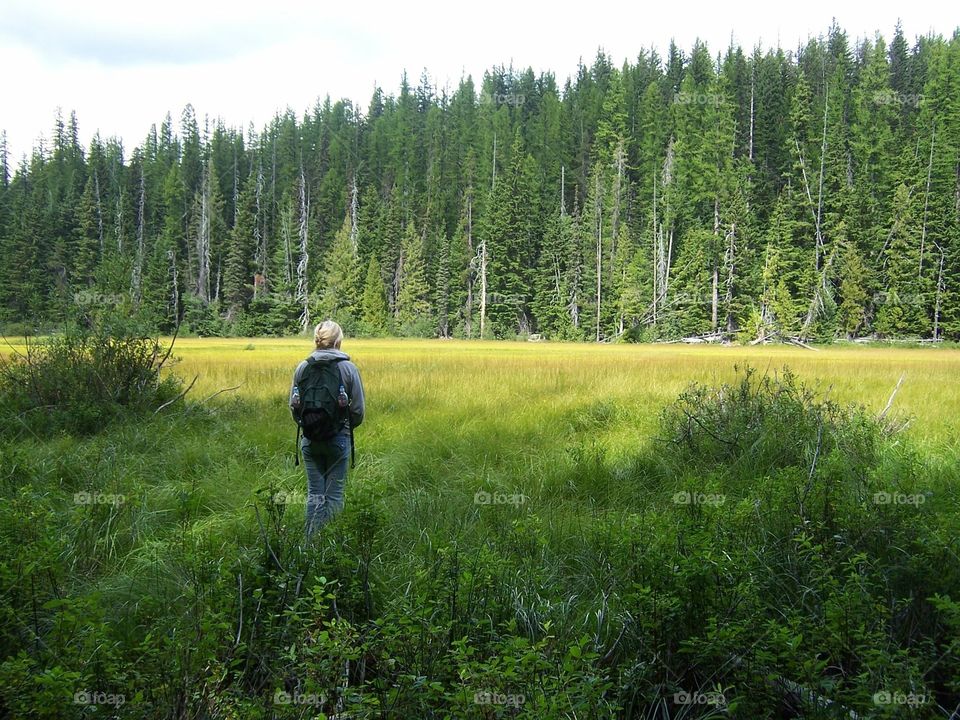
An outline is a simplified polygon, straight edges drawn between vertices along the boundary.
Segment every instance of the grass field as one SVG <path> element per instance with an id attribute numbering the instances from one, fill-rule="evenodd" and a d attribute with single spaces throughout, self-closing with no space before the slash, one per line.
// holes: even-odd
<path id="1" fill-rule="evenodd" d="M 483 413 L 485 421 L 523 423 L 543 413 L 547 417 L 591 401 L 613 404 L 631 417 L 630 429 L 642 434 L 651 431 L 658 412 L 690 382 L 713 383 L 732 379 L 734 364 L 750 364 L 762 371 L 776 372 L 787 364 L 803 379 L 839 401 L 861 403 L 879 413 L 903 373 L 905 380 L 894 401 L 895 410 L 914 418 L 907 430 L 911 437 L 932 445 L 955 442 L 960 433 L 960 349 L 842 346 L 821 348 L 818 352 L 787 346 L 743 347 L 664 345 L 442 341 L 347 339 L 344 347 L 361 369 L 370 395 L 371 433 L 397 401 L 428 405 L 430 414 L 466 416 Z M 281 402 L 288 390 L 293 366 L 312 349 L 305 339 L 185 339 L 177 340 L 178 373 L 190 379 L 197 374 L 196 396 L 239 385 L 238 394 L 259 400 Z"/>
<path id="2" fill-rule="evenodd" d="M 722 693 L 724 717 L 795 717 L 783 699 L 785 681 L 876 717 L 897 717 L 903 706 L 875 701 L 874 693 L 926 692 L 931 698 L 911 716 L 934 717 L 960 694 L 960 570 L 957 498 L 960 349 L 831 347 L 822 349 L 347 339 L 343 347 L 362 371 L 368 419 L 356 432 L 357 464 L 347 480 L 347 508 L 308 553 L 301 552 L 304 470 L 294 466 L 294 427 L 285 403 L 292 369 L 312 348 L 304 339 L 182 339 L 176 342 L 174 373 L 196 382 L 185 403 L 136 424 L 113 426 L 92 437 L 27 438 L 3 446 L 3 500 L 0 512 L 3 639 L 11 648 L 0 670 L 0 717 L 86 717 L 87 706 L 63 700 L 80 692 L 124 695 L 110 717 L 460 717 L 707 717 L 717 703 L 677 703 L 676 693 Z M 786 416 L 737 460 L 681 455 L 660 416 L 693 381 L 711 386 L 736 381 L 735 364 L 778 378 L 788 365 L 801 381 L 841 403 L 862 403 L 872 417 L 883 408 L 902 374 L 893 412 L 912 419 L 904 434 L 878 445 L 854 426 L 821 456 Z M 878 507 L 868 499 L 879 491 L 924 500 Z M 678 491 L 723 498 L 723 503 L 677 505 Z M 781 461 L 781 448 L 803 443 L 800 462 Z M 76 503 L 82 491 L 123 502 Z M 277 702 L 278 691 L 313 699 L 313 703 Z M 835 717 L 813 703 L 802 717 Z M 513 501 L 478 504 L 478 492 Z"/>

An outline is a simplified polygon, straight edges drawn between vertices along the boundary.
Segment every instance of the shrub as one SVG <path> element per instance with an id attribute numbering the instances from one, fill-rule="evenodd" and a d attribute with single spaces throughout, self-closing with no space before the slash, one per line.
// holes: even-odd
<path id="1" fill-rule="evenodd" d="M 880 440 L 889 431 L 860 406 L 844 407 L 830 400 L 817 398 L 814 392 L 800 382 L 788 367 L 778 374 L 757 376 L 755 368 L 737 368 L 741 378 L 734 384 L 724 384 L 714 388 L 692 384 L 661 414 L 661 429 L 668 441 L 668 460 L 679 471 L 726 469 L 737 474 L 757 476 L 788 467 L 810 467 L 814 460 L 838 452 L 853 467 L 863 472 L 877 463 Z"/>
<path id="2" fill-rule="evenodd" d="M 163 347 L 159 340 L 139 335 L 133 329 L 102 323 L 92 328 L 73 326 L 62 335 L 42 341 L 26 341 L 25 350 L 0 361 L 0 435 L 17 437 L 27 432 L 41 437 L 63 431 L 79 435 L 91 434 L 115 421 L 155 410 L 178 395 L 181 384 L 179 377 L 161 372 L 173 349 Z"/>

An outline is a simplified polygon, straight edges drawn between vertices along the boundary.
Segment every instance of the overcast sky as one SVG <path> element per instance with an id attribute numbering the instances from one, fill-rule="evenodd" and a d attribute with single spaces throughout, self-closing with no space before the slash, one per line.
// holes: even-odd
<path id="1" fill-rule="evenodd" d="M 276 111 L 291 107 L 300 115 L 323 96 L 346 97 L 365 108 L 375 84 L 395 95 L 404 68 L 415 86 L 425 68 L 435 86 L 453 88 L 466 73 L 479 82 L 484 70 L 499 64 L 553 71 L 561 83 L 582 59 L 589 65 L 600 47 L 619 65 L 626 58 L 634 60 L 641 49 L 655 47 L 662 54 L 672 37 L 685 51 L 700 37 L 716 55 L 733 40 L 747 51 L 755 46 L 794 49 L 809 37 L 825 34 L 834 16 L 853 41 L 880 31 L 888 41 L 899 18 L 909 41 L 930 31 L 949 37 L 960 20 L 947 3 L 879 1 L 859 9 L 821 0 L 777 4 L 697 1 L 642 3 L 637 1 L 531 4 L 516 0 L 480 0 L 476 2 L 341 2 L 170 0 L 148 3 L 129 0 L 0 0 L 0 129 L 7 130 L 14 165 L 43 136 L 49 138 L 57 108 L 76 111 L 84 144 L 98 129 L 102 137 L 119 135 L 130 152 L 169 111 L 178 127 L 182 107 L 192 102 L 201 121 L 205 114 L 245 130 L 251 121 L 259 130 Z"/>

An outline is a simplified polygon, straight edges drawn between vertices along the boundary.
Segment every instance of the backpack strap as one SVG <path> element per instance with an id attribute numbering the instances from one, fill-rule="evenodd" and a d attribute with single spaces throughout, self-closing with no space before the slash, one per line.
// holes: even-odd
<path id="1" fill-rule="evenodd" d="M 348 407 L 347 417 L 350 437 L 351 449 L 351 468 L 355 468 L 355 456 L 354 437 L 352 421 L 350 418 L 349 409 Z"/>
<path id="2" fill-rule="evenodd" d="M 300 440 L 301 426 L 297 422 L 297 430 L 295 442 L 295 467 L 299 466 L 300 454 Z"/>

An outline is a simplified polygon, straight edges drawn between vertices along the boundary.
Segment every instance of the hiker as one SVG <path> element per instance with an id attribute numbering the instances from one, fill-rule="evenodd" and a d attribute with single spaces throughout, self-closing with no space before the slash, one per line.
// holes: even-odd
<path id="1" fill-rule="evenodd" d="M 314 331 L 315 351 L 296 368 L 290 393 L 291 412 L 298 425 L 297 439 L 307 474 L 306 535 L 308 539 L 343 509 L 348 456 L 353 457 L 353 429 L 362 423 L 364 416 L 364 393 L 358 369 L 340 349 L 343 336 L 342 328 L 332 320 L 325 320 L 316 326 Z"/>

